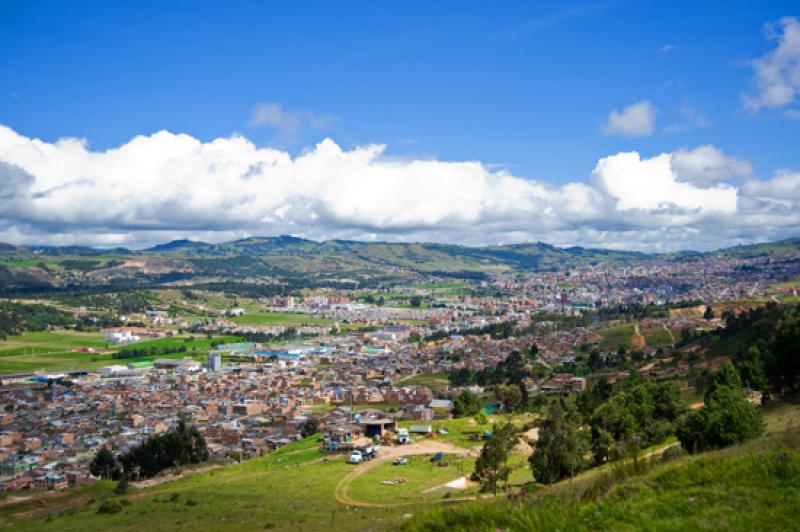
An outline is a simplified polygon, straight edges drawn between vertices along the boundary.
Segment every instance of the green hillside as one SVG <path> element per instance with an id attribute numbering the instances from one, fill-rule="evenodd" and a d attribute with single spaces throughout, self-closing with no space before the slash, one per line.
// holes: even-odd
<path id="1" fill-rule="evenodd" d="M 0 285 L 6 293 L 34 293 L 57 289 L 105 286 L 149 286 L 187 279 L 199 280 L 271 278 L 309 286 L 344 282 L 361 286 L 428 275 L 482 280 L 488 274 L 500 272 L 545 271 L 586 266 L 632 264 L 655 260 L 692 260 L 710 256 L 746 258 L 768 255 L 795 257 L 800 253 L 800 239 L 730 248 L 707 253 L 689 252 L 656 254 L 575 247 L 561 248 L 540 242 L 480 247 L 430 243 L 397 243 L 332 240 L 320 242 L 287 236 L 273 237 L 254 237 L 216 244 L 178 240 L 140 251 L 123 249 L 101 250 L 79 246 L 59 247 L 29 247 L 0 244 Z"/>
<path id="2" fill-rule="evenodd" d="M 800 409 L 797 399 L 793 404 L 780 404 L 766 411 L 768 431 L 765 436 L 744 445 L 708 453 L 669 460 L 659 456 L 633 464 L 629 462 L 589 471 L 570 480 L 538 490 L 518 501 L 493 500 L 431 509 L 405 523 L 404 529 L 412 531 L 539 530 L 794 530 L 800 519 Z"/>

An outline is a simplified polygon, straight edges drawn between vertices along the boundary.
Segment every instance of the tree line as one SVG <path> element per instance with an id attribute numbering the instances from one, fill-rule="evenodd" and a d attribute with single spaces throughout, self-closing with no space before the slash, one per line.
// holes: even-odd
<path id="1" fill-rule="evenodd" d="M 184 344 L 179 346 L 167 346 L 143 348 L 126 348 L 112 354 L 112 359 L 123 359 L 136 358 L 144 356 L 153 356 L 170 354 L 183 353 L 187 351 L 187 348 Z"/>
<path id="2" fill-rule="evenodd" d="M 163 434 L 153 436 L 116 458 L 106 446 L 100 449 L 90 464 L 90 472 L 96 476 L 113 480 L 133 478 L 149 478 L 168 468 L 183 465 L 200 463 L 208 460 L 209 454 L 205 440 L 196 427 L 187 425 L 182 418 L 176 427 Z"/>

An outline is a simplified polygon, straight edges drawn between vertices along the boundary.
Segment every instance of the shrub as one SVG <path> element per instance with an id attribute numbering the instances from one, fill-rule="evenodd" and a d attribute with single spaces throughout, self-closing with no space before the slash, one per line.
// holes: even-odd
<path id="1" fill-rule="evenodd" d="M 97 512 L 99 514 L 116 514 L 122 510 L 122 506 L 119 501 L 111 499 L 103 501 L 100 505 Z"/>

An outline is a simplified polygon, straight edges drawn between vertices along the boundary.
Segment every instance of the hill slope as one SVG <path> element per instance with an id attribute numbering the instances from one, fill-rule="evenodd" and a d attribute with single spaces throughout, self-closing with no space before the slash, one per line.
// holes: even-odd
<path id="1" fill-rule="evenodd" d="M 217 468 L 130 492 L 123 496 L 113 494 L 114 483 L 101 482 L 92 486 L 16 500 L 9 494 L 0 503 L 0 525 L 20 530 L 82 531 L 90 527 L 105 530 L 245 530 L 268 529 L 291 530 L 378 530 L 405 527 L 412 530 L 513 530 L 654 529 L 683 530 L 728 528 L 736 530 L 788 530 L 796 528 L 800 513 L 800 402 L 779 404 L 767 410 L 768 434 L 745 445 L 664 463 L 658 458 L 650 469 L 636 473 L 619 467 L 589 471 L 573 479 L 537 491 L 517 503 L 500 499 L 458 503 L 441 495 L 393 506 L 345 506 L 336 500 L 337 486 L 354 471 L 341 455 L 320 455 L 315 437 L 289 445 L 269 455 L 239 464 Z M 377 473 L 363 489 L 378 485 L 378 480 L 413 474 L 388 467 L 384 477 Z M 406 489 L 395 485 L 399 495 Z"/>

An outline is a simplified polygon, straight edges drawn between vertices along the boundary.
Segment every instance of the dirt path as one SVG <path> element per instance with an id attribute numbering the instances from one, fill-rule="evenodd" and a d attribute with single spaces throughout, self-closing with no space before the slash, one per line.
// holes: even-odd
<path id="1" fill-rule="evenodd" d="M 353 470 L 343 477 L 335 487 L 334 494 L 337 501 L 347 506 L 368 507 L 388 507 L 418 504 L 417 502 L 389 504 L 368 503 L 355 500 L 349 494 L 349 487 L 357 477 L 383 463 L 401 457 L 424 454 L 434 454 L 440 452 L 449 454 L 464 455 L 470 454 L 473 450 L 457 447 L 451 444 L 428 440 L 424 440 L 415 444 L 398 446 L 381 447 L 378 458 L 356 465 Z M 446 499 L 447 501 L 472 500 L 474 497 L 459 499 Z"/>

